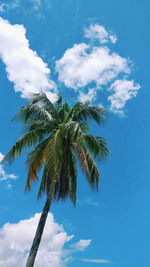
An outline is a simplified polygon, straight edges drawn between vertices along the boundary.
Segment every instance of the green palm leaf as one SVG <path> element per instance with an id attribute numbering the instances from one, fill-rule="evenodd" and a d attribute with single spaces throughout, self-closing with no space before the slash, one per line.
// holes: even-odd
<path id="1" fill-rule="evenodd" d="M 106 158 L 108 156 L 109 152 L 108 148 L 107 147 L 105 139 L 101 137 L 96 137 L 91 135 L 86 134 L 84 135 L 85 141 L 85 143 L 88 148 L 89 149 L 92 154 L 93 152 L 94 157 L 100 159 Z"/>
<path id="2" fill-rule="evenodd" d="M 104 119 L 106 115 L 105 110 L 104 112 L 103 108 L 95 106 L 90 106 L 90 103 L 88 102 L 84 103 L 78 102 L 70 112 L 69 116 L 70 116 L 72 120 L 79 121 L 88 121 L 86 120 L 91 119 L 97 122 L 98 124 L 102 122 Z"/>

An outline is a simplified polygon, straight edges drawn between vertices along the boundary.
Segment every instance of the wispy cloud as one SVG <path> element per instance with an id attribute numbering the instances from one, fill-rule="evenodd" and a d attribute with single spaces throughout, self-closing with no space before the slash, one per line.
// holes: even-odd
<path id="1" fill-rule="evenodd" d="M 106 259 L 81 259 L 81 261 L 95 263 L 108 264 L 114 263 L 113 262 Z"/>
<path id="2" fill-rule="evenodd" d="M 74 251 L 84 251 L 90 244 L 92 240 L 91 239 L 83 240 L 81 239 L 80 241 L 72 245 L 71 248 L 73 248 Z"/>
<path id="3" fill-rule="evenodd" d="M 84 205 L 88 205 L 96 207 L 100 206 L 98 205 L 100 204 L 91 197 L 85 197 L 87 198 L 80 200 L 82 199 L 78 199 L 77 202 L 79 204 Z"/>
<path id="4" fill-rule="evenodd" d="M 3 3 L 1 4 L 0 5 L 0 12 L 5 12 L 6 9 L 8 5 Z"/>
<path id="5" fill-rule="evenodd" d="M 45 11 L 49 9 L 50 7 L 51 9 L 51 1 L 39 0 L 28 0 L 31 6 L 31 10 L 33 14 L 34 15 L 35 15 L 40 19 L 44 18 L 45 16 Z"/>
<path id="6" fill-rule="evenodd" d="M 121 57 L 115 53 L 111 53 L 109 48 L 105 47 L 92 47 L 84 43 L 80 44 L 76 44 L 71 48 L 67 50 L 62 58 L 56 62 L 56 71 L 58 71 L 59 76 L 59 80 L 63 82 L 67 86 L 65 87 L 70 87 L 76 90 L 80 88 L 84 87 L 93 82 L 95 83 L 97 88 L 99 88 L 103 85 L 108 84 L 111 80 L 115 78 L 121 73 L 126 73 L 126 74 L 130 72 L 128 65 L 127 59 Z"/>
<path id="7" fill-rule="evenodd" d="M 15 267 L 25 266 L 26 259 L 31 245 L 37 224 L 39 220 L 40 214 L 35 214 L 34 216 L 28 219 L 22 220 L 15 224 L 7 223 L 0 229 L 0 248 L 1 246 L 0 255 L 0 266 Z M 78 251 L 83 251 L 88 246 L 90 242 L 86 240 L 81 240 L 72 246 L 72 248 L 64 249 L 64 245 L 66 245 L 75 235 L 68 235 L 65 231 L 62 225 L 60 225 L 54 221 L 53 214 L 49 213 L 46 225 L 44 231 L 43 236 L 36 260 L 35 265 L 38 266 L 46 267 L 50 265 L 52 267 L 66 267 L 67 263 L 73 260 L 72 253 Z"/>
<path id="8" fill-rule="evenodd" d="M 84 37 L 85 37 L 91 40 L 92 39 L 98 39 L 101 44 L 102 42 L 102 44 L 110 42 L 114 43 L 118 40 L 117 39 L 116 35 L 113 34 L 109 32 L 101 25 L 96 24 L 92 24 L 91 26 L 90 24 L 90 27 L 85 29 L 84 32 Z"/>
<path id="9" fill-rule="evenodd" d="M 42 59 L 38 56 L 36 52 L 31 49 L 29 45 L 29 42 L 26 37 L 26 29 L 21 25 L 16 24 L 12 25 L 6 20 L 0 17 L 0 56 L 6 67 L 7 76 L 9 80 L 14 83 L 14 88 L 16 92 L 21 92 L 21 96 L 25 98 L 30 98 L 32 93 L 37 93 L 42 91 L 46 92 L 48 97 L 53 101 L 56 99 L 56 85 L 49 77 L 51 72 L 46 63 L 44 63 Z"/>
<path id="10" fill-rule="evenodd" d="M 4 157 L 4 156 L 0 151 L 0 182 L 5 181 L 7 181 L 7 185 L 6 185 L 8 189 L 11 189 L 12 185 L 11 182 L 12 180 L 16 180 L 17 178 L 17 176 L 13 174 L 7 174 L 2 163 L 1 162 Z"/>
<path id="11" fill-rule="evenodd" d="M 15 15 L 16 11 L 19 13 L 20 13 L 25 16 L 29 16 L 29 14 L 33 16 L 36 16 L 36 18 L 42 19 L 45 17 L 45 13 L 50 7 L 51 9 L 51 1 L 39 0 L 28 0 L 24 1 L 20 0 L 12 0 L 8 1 L 6 0 L 2 1 L 0 0 L 0 13 L 6 13 L 13 12 Z"/>
<path id="12" fill-rule="evenodd" d="M 33 5 L 33 7 L 35 11 L 39 10 L 39 8 L 40 8 L 42 4 L 42 0 L 30 0 L 30 1 Z"/>
<path id="13" fill-rule="evenodd" d="M 15 0 L 13 1 L 9 2 L 11 3 L 5 3 L 1 1 L 0 2 L 0 12 L 4 13 L 5 12 L 9 11 L 9 10 L 17 8 L 19 6 L 20 0 Z"/>
<path id="14" fill-rule="evenodd" d="M 92 43 L 82 43 L 76 44 L 71 48 L 67 49 L 64 54 L 60 59 L 56 61 L 56 70 L 58 73 L 58 79 L 65 84 L 65 86 L 69 88 L 73 88 L 78 95 L 78 99 L 83 102 L 87 100 L 94 101 L 97 96 L 98 90 L 102 89 L 106 89 L 108 97 L 107 96 L 108 103 L 110 103 L 109 107 L 112 112 L 122 114 L 124 113 L 124 107 L 128 100 L 136 96 L 141 86 L 130 80 L 131 68 L 131 63 L 129 59 L 121 57 L 118 53 L 112 51 L 108 46 L 109 42 L 115 43 L 117 39 L 115 35 L 113 35 L 107 31 L 103 26 L 96 24 L 89 27 L 90 28 L 85 29 L 84 34 L 89 40 L 98 39 L 100 43 L 99 45 L 95 45 Z M 126 84 L 124 83 L 127 87 L 123 86 L 117 84 L 117 80 L 126 80 Z M 118 109 L 118 103 L 120 103 L 120 107 Z"/>

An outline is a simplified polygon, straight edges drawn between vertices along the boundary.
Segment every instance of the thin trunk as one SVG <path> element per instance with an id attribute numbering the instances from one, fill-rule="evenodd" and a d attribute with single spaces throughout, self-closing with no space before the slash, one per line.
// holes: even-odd
<path id="1" fill-rule="evenodd" d="M 44 206 L 43 211 L 40 218 L 37 229 L 35 235 L 30 251 L 29 255 L 27 260 L 26 267 L 33 267 L 34 265 L 35 260 L 36 256 L 41 240 L 44 229 L 44 228 L 48 214 L 52 200 L 55 186 L 55 182 L 53 185 L 53 191 L 51 187 L 51 189 L 50 192 L 47 197 L 47 199 Z"/>

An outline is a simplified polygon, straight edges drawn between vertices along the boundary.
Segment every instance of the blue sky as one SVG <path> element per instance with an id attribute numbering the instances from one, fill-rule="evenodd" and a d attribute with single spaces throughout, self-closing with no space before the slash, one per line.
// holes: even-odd
<path id="1" fill-rule="evenodd" d="M 79 100 L 83 101 L 90 100 L 95 104 L 104 106 L 108 114 L 105 124 L 99 127 L 94 124 L 91 125 L 91 133 L 105 137 L 111 152 L 110 157 L 105 161 L 99 164 L 101 179 L 98 194 L 90 190 L 81 172 L 79 171 L 77 203 L 75 209 L 69 201 L 52 205 L 36 266 L 43 267 L 49 266 L 64 267 L 125 266 L 145 267 L 150 266 L 150 234 L 149 230 L 150 220 L 150 196 L 149 143 L 150 129 L 148 120 L 150 113 L 149 109 L 150 85 L 149 71 L 150 67 L 150 56 L 149 52 L 150 36 L 149 26 L 150 22 L 150 5 L 148 0 L 121 1 L 117 0 L 22 0 L 0 1 L 0 108 L 1 129 L 0 136 L 0 159 L 6 154 L 12 145 L 22 132 L 19 122 L 11 121 L 18 107 L 27 103 L 31 93 L 44 91 L 53 102 L 59 92 L 71 105 Z M 17 267 L 24 266 L 27 250 L 30 246 L 32 238 L 45 198 L 39 201 L 36 200 L 38 184 L 33 185 L 32 191 L 25 194 L 24 189 L 26 178 L 25 153 L 10 166 L 0 165 L 0 245 L 2 249 L 0 253 L 0 266 Z"/>

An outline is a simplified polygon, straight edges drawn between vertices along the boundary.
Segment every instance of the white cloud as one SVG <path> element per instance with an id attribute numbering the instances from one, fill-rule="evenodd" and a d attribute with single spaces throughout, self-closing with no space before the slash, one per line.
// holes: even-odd
<path id="1" fill-rule="evenodd" d="M 95 88 L 91 88 L 93 89 L 89 89 L 87 93 L 85 93 L 81 91 L 79 93 L 78 100 L 82 102 L 90 101 L 90 102 L 94 100 L 95 100 L 96 96 L 96 92 Z"/>
<path id="2" fill-rule="evenodd" d="M 89 262 L 96 263 L 107 264 L 107 263 L 111 264 L 112 262 L 106 259 L 83 259 L 80 261 Z"/>
<path id="3" fill-rule="evenodd" d="M 36 214 L 32 217 L 30 219 L 22 220 L 15 224 L 6 223 L 0 230 L 0 248 L 1 246 L 0 255 L 0 266 L 12 267 L 16 267 L 25 266 L 26 259 L 30 248 L 40 215 L 41 214 Z M 66 263 L 73 259 L 70 254 L 76 250 L 82 251 L 91 243 L 87 240 L 81 240 L 74 245 L 74 249 L 64 249 L 64 245 L 73 238 L 73 235 L 69 236 L 64 230 L 63 226 L 55 222 L 52 214 L 49 213 L 43 235 L 39 250 L 37 256 L 35 264 L 38 267 L 46 267 L 50 265 L 52 267 L 66 267 Z"/>
<path id="4" fill-rule="evenodd" d="M 125 105 L 128 100 L 137 94 L 137 90 L 140 89 L 140 85 L 134 85 L 134 81 L 128 80 L 131 70 L 130 64 L 131 64 L 130 60 L 126 58 L 121 57 L 118 53 L 111 51 L 105 44 L 109 41 L 114 42 L 117 40 L 115 35 L 113 35 L 107 31 L 102 25 L 95 24 L 84 30 L 84 35 L 91 40 L 98 38 L 101 44 L 98 46 L 93 46 L 93 43 L 82 43 L 76 44 L 71 48 L 67 49 L 64 54 L 60 59 L 56 61 L 56 70 L 58 73 L 58 79 L 65 84 L 66 87 L 72 88 L 77 92 L 79 101 L 92 101 L 96 100 L 98 91 L 99 89 L 103 89 L 107 90 L 108 96 L 107 100 L 110 104 L 110 110 L 115 113 L 123 114 Z M 126 81 L 122 87 L 122 93 L 120 93 L 118 82 L 118 80 Z M 112 90 L 114 92 L 112 95 Z"/>
<path id="5" fill-rule="evenodd" d="M 80 240 L 80 241 L 76 243 L 72 246 L 74 250 L 80 251 L 84 251 L 90 244 L 92 240 L 90 239 L 86 240 Z"/>
<path id="6" fill-rule="evenodd" d="M 25 98 L 30 98 L 31 93 L 37 93 L 42 91 L 49 92 L 49 96 L 53 102 L 56 98 L 56 94 L 52 91 L 54 90 L 56 93 L 56 86 L 54 82 L 49 79 L 50 71 L 46 63 L 44 63 L 42 59 L 38 56 L 36 52 L 32 50 L 29 46 L 29 42 L 26 37 L 26 29 L 21 25 L 16 24 L 12 25 L 6 20 L 0 17 L 0 57 L 6 66 L 6 70 L 7 74 L 9 80 L 14 83 L 14 87 L 16 92 L 21 92 L 21 96 Z"/>
<path id="7" fill-rule="evenodd" d="M 111 85 L 110 89 L 109 87 L 110 92 L 114 92 L 108 98 L 108 99 L 111 103 L 110 109 L 114 112 L 116 113 L 120 113 L 120 115 L 123 115 L 123 110 L 125 105 L 128 100 L 136 96 L 138 92 L 139 88 L 140 90 L 140 86 L 139 84 L 135 84 L 133 80 L 132 81 L 126 80 L 117 80 Z"/>
<path id="8" fill-rule="evenodd" d="M 78 94 L 78 100 L 83 102 L 96 100 L 98 90 L 104 88 L 108 91 L 108 100 L 110 103 L 110 110 L 115 113 L 123 114 L 125 105 L 128 100 L 137 94 L 137 92 L 140 87 L 139 85 L 134 85 L 134 81 L 126 80 L 131 72 L 129 60 L 120 56 L 119 54 L 112 52 L 107 46 L 94 46 L 84 43 L 74 44 L 72 48 L 67 49 L 62 58 L 56 61 L 56 70 L 58 73 L 58 79 L 65 84 L 66 87 L 73 88 Z M 30 98 L 31 94 L 44 91 L 51 100 L 53 102 L 57 99 L 57 88 L 55 83 L 50 78 L 50 70 L 47 65 L 29 46 L 29 42 L 26 37 L 26 31 L 23 25 L 12 25 L 7 21 L 0 17 L 0 57 L 6 66 L 7 75 L 9 80 L 14 83 L 14 88 L 16 92 L 21 92 L 21 97 Z M 105 43 L 109 41 L 115 42 L 115 36 L 108 32 L 102 25 L 94 24 L 84 31 L 87 38 L 99 38 L 100 43 Z M 39 7 L 41 4 L 41 0 L 33 0 L 31 1 Z M 124 87 L 119 81 L 124 81 Z"/>
<path id="9" fill-rule="evenodd" d="M 101 25 L 96 24 L 92 24 L 91 26 L 90 24 L 90 27 L 85 29 L 84 33 L 84 37 L 91 39 L 98 39 L 101 44 L 109 42 L 115 43 L 117 40 L 117 39 L 116 35 L 110 33 Z"/>
<path id="10" fill-rule="evenodd" d="M 3 160 L 4 156 L 0 151 L 0 162 Z"/>
<path id="11" fill-rule="evenodd" d="M 10 189 L 11 189 L 12 185 L 8 181 L 17 179 L 17 176 L 13 174 L 7 174 L 5 170 L 4 169 L 3 164 L 1 162 L 4 156 L 0 151 L 0 182 L 5 181 L 7 181 L 7 188 Z"/>
<path id="12" fill-rule="evenodd" d="M 56 61 L 56 70 L 59 74 L 58 79 L 64 83 L 66 87 L 70 87 L 76 89 L 84 87 L 93 82 L 95 82 L 96 86 L 99 87 L 106 84 L 116 77 L 121 73 L 129 73 L 128 63 L 126 59 L 119 56 L 118 54 L 110 52 L 109 48 L 105 47 L 96 47 L 90 48 L 90 46 L 84 43 L 79 43 L 81 44 L 76 44 L 71 48 L 66 51 L 63 56 L 60 60 Z"/>

